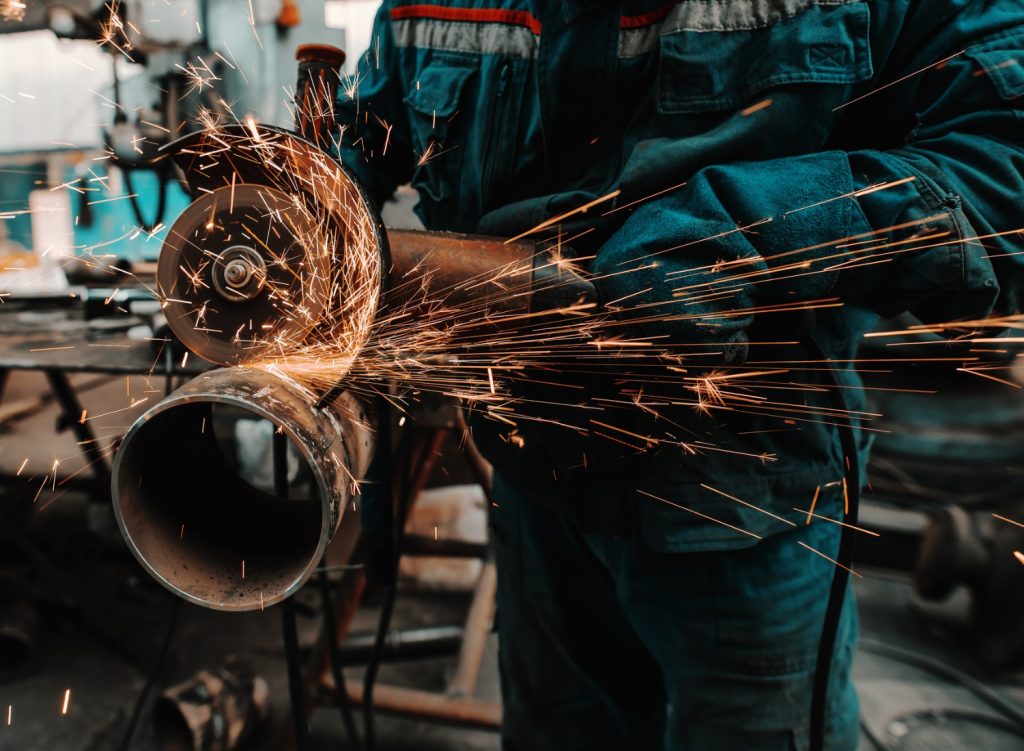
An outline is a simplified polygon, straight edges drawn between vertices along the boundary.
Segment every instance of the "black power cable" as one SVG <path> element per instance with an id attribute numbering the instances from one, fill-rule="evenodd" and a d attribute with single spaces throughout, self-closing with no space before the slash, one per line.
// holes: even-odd
<path id="1" fill-rule="evenodd" d="M 308 726 L 306 716 L 306 695 L 303 681 L 301 657 L 298 639 L 297 620 L 294 600 L 292 596 L 287 598 L 281 603 L 282 633 L 286 657 L 289 693 L 294 730 L 295 746 L 296 751 L 305 751 L 308 745 Z M 277 499 L 284 501 L 289 499 L 288 456 L 288 446 L 289 440 L 282 427 L 278 426 L 274 431 L 272 439 L 272 458 L 274 490 Z"/>
<path id="2" fill-rule="evenodd" d="M 115 158 L 114 163 L 121 167 L 128 193 L 129 203 L 139 228 L 147 234 L 151 234 L 162 222 L 166 209 L 168 186 L 170 179 L 169 171 L 162 167 L 154 169 L 159 184 L 158 193 L 158 202 L 153 222 L 147 222 L 142 213 L 137 194 L 134 188 L 131 175 L 132 170 L 137 168 L 121 162 Z"/>
<path id="3" fill-rule="evenodd" d="M 405 461 L 397 488 L 392 488 L 391 435 L 390 414 L 386 400 L 379 396 L 378 401 L 379 431 L 378 438 L 378 450 L 383 452 L 380 463 L 377 469 L 382 490 L 380 498 L 389 503 L 395 502 L 397 506 L 393 521 L 393 553 L 387 574 L 389 580 L 384 595 L 372 652 L 364 673 L 363 696 L 364 745 L 366 751 L 374 751 L 376 747 L 375 724 L 373 710 L 373 694 L 378 671 L 382 661 L 388 632 L 397 594 L 398 575 L 407 507 L 411 466 Z M 408 433 L 403 435 L 398 456 L 405 456 L 402 447 L 409 446 Z"/>
<path id="4" fill-rule="evenodd" d="M 348 700 L 346 684 L 339 646 L 337 640 L 337 622 L 333 599 L 333 594 L 326 565 L 319 570 L 318 581 L 321 592 L 324 625 L 332 675 L 336 689 L 336 699 L 341 715 L 349 746 L 354 751 L 362 751 L 362 744 L 355 721 L 351 705 Z"/>
<path id="5" fill-rule="evenodd" d="M 141 691 L 137 698 L 127 724 L 119 747 L 120 751 L 128 751 L 142 712 L 148 700 L 150 693 L 158 681 L 163 670 L 173 642 L 177 617 L 182 600 L 175 596 L 170 606 L 164 638 L 156 661 Z"/>
<path id="6" fill-rule="evenodd" d="M 306 703 L 302 672 L 301 657 L 298 640 L 296 615 L 294 599 L 290 597 L 281 602 L 282 627 L 283 639 L 285 647 L 288 675 L 288 683 L 294 730 L 296 751 L 304 751 L 308 746 L 308 726 L 306 718 Z"/>
<path id="7" fill-rule="evenodd" d="M 852 565 L 856 530 L 851 526 L 842 526 L 837 564 L 833 575 L 820 638 L 812 689 L 809 741 L 810 751 L 824 751 L 828 710 L 828 695 L 833 657 L 849 579 L 849 570 Z M 845 477 L 848 506 L 843 520 L 848 525 L 856 525 L 859 513 L 860 491 L 860 464 L 856 436 L 851 422 L 853 418 L 846 401 L 838 369 L 814 339 L 807 337 L 807 343 L 828 367 L 835 388 L 831 390 L 835 408 L 847 418 L 839 427 L 840 442 L 845 459 Z"/>

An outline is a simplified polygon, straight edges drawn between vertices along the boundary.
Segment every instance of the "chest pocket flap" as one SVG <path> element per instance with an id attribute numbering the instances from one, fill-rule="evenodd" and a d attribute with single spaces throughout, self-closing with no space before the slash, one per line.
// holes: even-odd
<path id="1" fill-rule="evenodd" d="M 799 83 L 850 84 L 868 79 L 873 74 L 869 42 L 869 4 L 861 0 L 839 0 L 819 5 L 819 0 L 683 0 L 675 7 L 679 10 L 695 3 L 719 9 L 707 18 L 696 18 L 692 12 L 671 14 L 662 27 L 659 42 L 658 111 L 666 114 L 732 110 L 750 101 L 758 93 L 774 86 Z M 727 22 L 733 12 L 738 13 L 735 25 Z"/>
<path id="2" fill-rule="evenodd" d="M 431 117 L 448 119 L 457 111 L 465 84 L 476 70 L 475 61 L 445 58 L 432 60 L 421 71 L 404 100 L 407 105 L 418 112 Z"/>
<path id="3" fill-rule="evenodd" d="M 433 55 L 422 64 L 404 100 L 409 109 L 409 123 L 417 164 L 412 177 L 412 184 L 426 201 L 422 208 L 428 215 L 421 214 L 421 219 L 433 223 L 439 219 L 431 213 L 443 202 L 456 200 L 460 178 L 460 165 L 465 150 L 460 142 L 464 137 L 465 128 L 457 127 L 454 121 L 464 99 L 467 83 L 477 70 L 478 62 L 474 59 Z"/>
<path id="4" fill-rule="evenodd" d="M 1024 34 L 1015 33 L 967 48 L 966 54 L 979 63 L 984 73 L 991 81 L 1003 98 L 1009 100 L 1024 95 L 1024 65 L 1019 61 L 1024 53 Z"/>

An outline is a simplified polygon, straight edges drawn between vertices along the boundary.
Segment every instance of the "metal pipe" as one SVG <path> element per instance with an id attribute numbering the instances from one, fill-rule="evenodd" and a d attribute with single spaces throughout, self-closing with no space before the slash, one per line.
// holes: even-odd
<path id="1" fill-rule="evenodd" d="M 113 473 L 114 511 L 124 539 L 143 567 L 167 588 L 191 602 L 219 610 L 255 610 L 276 603 L 298 590 L 314 571 L 358 490 L 356 483 L 366 472 L 374 445 L 373 421 L 365 405 L 347 391 L 323 410 L 312 406 L 316 396 L 300 385 L 261 369 L 229 368 L 204 373 L 144 413 L 131 427 L 117 452 Z M 270 437 L 277 430 L 288 440 L 287 462 L 291 486 L 288 500 L 280 498 L 265 470 L 270 464 Z"/>
<path id="2" fill-rule="evenodd" d="M 386 634 L 382 656 L 382 660 L 388 662 L 410 661 L 425 658 L 454 655 L 459 652 L 463 637 L 463 627 L 456 625 L 444 625 L 409 629 L 392 629 Z M 344 664 L 349 665 L 361 664 L 367 662 L 371 656 L 376 638 L 376 632 L 348 634 L 341 646 L 340 655 Z"/>

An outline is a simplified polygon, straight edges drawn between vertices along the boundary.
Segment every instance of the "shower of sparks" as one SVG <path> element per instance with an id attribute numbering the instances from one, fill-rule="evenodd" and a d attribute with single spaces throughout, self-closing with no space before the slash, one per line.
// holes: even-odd
<path id="1" fill-rule="evenodd" d="M 619 204 L 619 190 L 599 196 L 504 241 L 508 260 L 456 282 L 443 275 L 429 252 L 400 274 L 383 264 L 376 218 L 359 189 L 330 156 L 287 134 L 265 128 L 216 97 L 221 63 L 245 75 L 227 45 L 226 55 L 190 58 L 176 66 L 189 94 L 203 94 L 207 105 L 190 115 L 201 136 L 187 155 L 199 183 L 194 199 L 223 187 L 233 205 L 239 186 L 265 186 L 264 203 L 241 233 L 268 263 L 264 283 L 274 319 L 258 327 L 248 320 L 220 329 L 229 307 L 211 288 L 219 257 L 203 249 L 204 233 L 218 230 L 215 215 L 191 237 L 179 237 L 173 224 L 167 235 L 198 251 L 195 261 L 181 262 L 173 286 L 149 290 L 199 337 L 227 340 L 245 354 L 242 364 L 267 371 L 305 390 L 313 400 L 340 384 L 361 397 L 381 397 L 402 413 L 427 396 L 440 395 L 457 400 L 501 428 L 506 444 L 522 448 L 530 438 L 526 425 L 540 424 L 638 454 L 673 451 L 684 461 L 714 453 L 762 467 L 779 460 L 736 437 L 711 439 L 680 418 L 680 407 L 702 425 L 739 414 L 778 424 L 743 435 L 797 429 L 808 423 L 876 430 L 877 413 L 837 409 L 820 396 L 840 387 L 802 382 L 800 377 L 838 364 L 856 372 L 888 372 L 904 364 L 951 363 L 967 377 L 1020 388 L 1006 367 L 990 362 L 983 350 L 960 356 L 930 356 L 925 344 L 1006 345 L 1024 343 L 1024 314 L 920 325 L 868 335 L 915 357 L 864 356 L 841 362 L 770 359 L 775 347 L 798 344 L 794 337 L 751 342 L 745 363 L 720 364 L 731 343 L 714 334 L 732 319 L 757 315 L 760 319 L 843 307 L 839 297 L 729 305 L 749 290 L 770 293 L 781 282 L 893 262 L 955 242 L 941 225 L 943 214 L 779 252 L 772 256 L 716 261 L 665 273 L 671 299 L 650 302 L 645 288 L 603 305 L 569 297 L 552 310 L 534 310 L 528 303 L 539 291 L 559 293 L 581 278 L 600 283 L 587 269 L 592 258 L 574 257 L 559 225 L 592 213 L 607 217 L 686 186 L 685 181 Z M 676 245 L 659 247 L 608 274 L 644 276 L 657 268 L 664 256 L 705 249 L 721 238 L 752 235 L 767 225 L 830 201 L 854 202 L 917 179 L 908 175 L 731 227 Z M 84 466 L 63 479 L 57 473 L 72 457 L 57 459 L 45 476 L 31 476 L 31 491 L 63 493 L 76 475 L 111 456 L 111 444 L 99 439 L 83 448 Z M 122 0 L 110 0 L 98 43 L 131 60 L 139 33 L 118 11 Z M 137 227 L 78 252 L 77 262 L 101 268 L 105 247 L 124 239 L 151 241 L 162 227 L 147 234 Z M 126 197 L 99 198 L 108 178 L 93 173 L 87 181 L 70 181 L 54 189 L 82 194 L 89 206 Z M 762 536 L 685 505 L 638 489 L 643 496 L 757 540 Z M 682 342 L 646 332 L 675 323 L 695 326 L 708 334 L 699 342 Z M 719 488 L 703 485 L 708 492 L 790 526 L 794 522 Z M 848 524 L 819 512 L 820 486 L 806 509 L 794 508 L 798 521 Z M 414 157 L 421 166 L 445 159 L 456 146 L 432 141 Z M 955 241 L 980 246 L 995 238 L 1021 238 L 1024 228 L 1013 227 Z M 142 407 L 151 397 L 134 398 L 128 390 L 125 407 L 95 416 L 82 409 L 82 424 Z M 0 0 L 0 19 L 11 20 L 24 3 Z M 358 99 L 360 79 L 343 78 L 341 96 Z M 746 118 L 770 109 L 774 102 L 766 97 L 740 112 Z M 553 271 L 541 290 L 533 289 L 534 266 Z M 400 148 L 390 137 L 392 125 L 373 115 L 387 136 L 383 151 Z M 583 384 L 594 378 L 613 387 L 592 395 Z M 839 106 L 838 110 L 900 83 L 904 77 Z M 270 199 L 270 189 L 285 195 L 292 204 L 283 210 Z M 919 75 L 962 54 L 958 53 L 910 75 Z M 259 41 L 251 1 L 247 21 Z M 73 349 L 55 344 L 32 352 Z M 834 559 L 805 545 L 808 550 L 840 566 Z M 161 393 L 147 382 L 146 394 Z"/>
<path id="2" fill-rule="evenodd" d="M 351 180 L 318 150 L 245 120 L 243 128 L 225 128 L 211 121 L 194 152 L 195 169 L 223 186 L 257 182 L 291 196 L 311 230 L 272 211 L 271 234 L 296 238 L 302 251 L 291 256 L 275 250 L 251 230 L 248 234 L 266 254 L 271 269 L 285 272 L 268 294 L 279 316 L 259 331 L 244 323 L 227 338 L 251 354 L 245 361 L 321 394 L 341 382 L 355 394 L 383 396 L 402 410 L 427 392 L 456 398 L 507 429 L 506 441 L 522 446 L 521 422 L 541 422 L 619 444 L 641 453 L 657 447 L 675 447 L 688 455 L 718 451 L 767 463 L 776 457 L 678 437 L 683 428 L 670 421 L 666 407 L 689 407 L 700 416 L 726 412 L 774 418 L 789 426 L 806 421 L 834 425 L 856 424 L 868 432 L 878 414 L 847 411 L 771 394 L 822 389 L 790 380 L 797 372 L 821 369 L 829 364 L 818 360 L 781 362 L 750 357 L 744 365 L 714 367 L 728 342 L 680 343 L 635 333 L 645 325 L 687 320 L 710 331 L 736 316 L 761 316 L 840 307 L 843 302 L 834 297 L 689 313 L 688 306 L 713 300 L 726 301 L 746 286 L 768 288 L 779 281 L 889 260 L 948 243 L 947 233 L 927 229 L 941 215 L 779 253 L 769 258 L 771 270 L 752 269 L 748 258 L 666 273 L 674 286 L 672 300 L 634 305 L 628 317 L 613 316 L 628 300 L 613 301 L 602 310 L 582 299 L 551 310 L 527 310 L 535 266 L 546 265 L 556 271 L 547 289 L 555 289 L 587 275 L 583 261 L 565 254 L 558 234 L 523 253 L 522 237 L 557 231 L 558 222 L 616 198 L 616 191 L 544 222 L 506 242 L 509 260 L 478 274 L 443 285 L 428 252 L 412 269 L 400 269 L 381 310 L 382 263 L 374 221 Z M 195 330 L 218 337 L 227 334 L 209 321 L 218 314 L 207 280 L 217 257 L 201 255 L 195 265 L 182 264 L 174 289 L 159 290 L 165 305 L 183 306 Z M 999 381 L 977 357 L 868 358 L 839 364 L 905 362 L 957 362 L 966 372 Z M 583 388 L 575 381 L 603 374 L 615 378 L 620 394 L 589 398 L 570 392 Z M 1024 327 L 1022 320 L 1004 318 L 948 325 L 954 330 Z M 911 176 L 831 199 L 854 201 L 865 195 L 907 183 Z M 557 420 L 544 416 L 546 404 L 577 411 L 581 419 Z M 639 413 L 660 433 L 639 433 L 629 427 Z M 530 384 L 550 387 L 544 403 L 526 393 Z M 642 258 L 615 274 L 634 274 L 651 269 Z M 769 216 L 743 227 L 718 233 L 741 232 L 777 219 Z M 796 342 L 753 342 L 751 353 L 763 346 Z M 654 250 L 649 258 L 684 246 Z M 183 240 L 201 245 L 200 236 Z M 934 325 L 926 333 L 945 330 Z"/>
<path id="3" fill-rule="evenodd" d="M 17 0 L 0 0 L 0 21 L 5 22 L 17 22 L 23 20 L 26 7 L 26 4 Z"/>

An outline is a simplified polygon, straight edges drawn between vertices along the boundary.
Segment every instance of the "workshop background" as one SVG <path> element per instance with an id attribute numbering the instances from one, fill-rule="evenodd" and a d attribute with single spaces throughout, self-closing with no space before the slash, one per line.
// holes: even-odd
<path id="1" fill-rule="evenodd" d="M 216 107 L 218 97 L 263 123 L 291 128 L 296 45 L 323 42 L 357 52 L 368 48 L 377 0 L 170 0 L 136 29 L 136 63 L 94 42 L 105 6 L 92 0 L 19 4 L 4 0 L 0 39 L 0 394 L 0 750 L 94 751 L 122 748 L 129 733 L 131 749 L 287 748 L 295 702 L 289 691 L 289 627 L 280 605 L 245 613 L 219 612 L 181 601 L 152 579 L 129 552 L 110 508 L 112 451 L 136 417 L 203 367 L 158 347 L 160 306 L 140 280 L 150 279 L 168 227 L 190 200 L 166 172 L 145 168 L 134 147 L 140 137 L 159 143 L 170 140 L 171 102 L 157 92 L 173 90 L 178 108 Z M 862 704 L 863 749 L 1024 749 L 1024 570 L 1011 554 L 1024 548 L 1024 530 L 999 520 L 1024 520 L 1024 368 L 1016 367 L 1000 383 L 959 373 L 954 365 L 932 364 L 867 374 L 868 382 L 892 388 L 872 393 L 871 411 L 882 413 L 860 523 L 881 536 L 861 539 L 856 564 L 862 640 L 854 672 Z M 299 702 L 311 718 L 310 749 L 352 748 L 350 725 L 366 731 L 362 697 L 372 683 L 377 749 L 497 749 L 501 715 L 494 620 L 494 570 L 488 550 L 486 466 L 464 446 L 460 416 L 440 404 L 431 419 L 420 421 L 417 491 L 405 532 L 393 617 L 385 590 L 366 586 L 359 574 L 357 528 L 342 526 L 335 555 L 291 602 L 304 695 Z M 233 424 L 239 464 L 257 471 L 270 463 L 270 440 L 257 419 Z M 413 191 L 404 188 L 383 213 L 389 227 L 416 227 Z M 202 735 L 217 721 L 231 727 L 224 745 L 202 746 Z M 89 248 L 104 264 L 76 262 L 80 248 Z M 347 630 L 335 656 L 328 634 Z M 338 677 L 347 682 L 339 703 Z"/>

